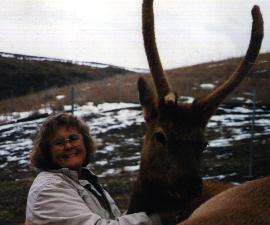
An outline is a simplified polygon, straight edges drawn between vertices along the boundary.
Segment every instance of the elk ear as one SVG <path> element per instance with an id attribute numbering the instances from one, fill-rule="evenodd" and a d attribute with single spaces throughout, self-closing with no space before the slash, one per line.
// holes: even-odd
<path id="1" fill-rule="evenodd" d="M 155 118 L 157 114 L 157 107 L 156 98 L 155 94 L 147 82 L 141 77 L 138 79 L 137 86 L 139 94 L 139 99 L 140 103 L 143 108 L 145 121 L 148 122 L 149 122 Z"/>

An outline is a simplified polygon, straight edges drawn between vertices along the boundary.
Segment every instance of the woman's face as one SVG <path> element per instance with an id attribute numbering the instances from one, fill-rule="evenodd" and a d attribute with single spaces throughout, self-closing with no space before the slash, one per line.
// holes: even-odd
<path id="1" fill-rule="evenodd" d="M 52 159 L 54 163 L 55 163 L 62 168 L 68 168 L 74 170 L 79 170 L 82 166 L 86 159 L 86 149 L 84 144 L 83 137 L 78 131 L 76 128 L 70 127 L 60 127 L 55 133 L 54 137 L 52 139 L 50 144 L 51 144 L 50 150 L 52 155 Z"/>

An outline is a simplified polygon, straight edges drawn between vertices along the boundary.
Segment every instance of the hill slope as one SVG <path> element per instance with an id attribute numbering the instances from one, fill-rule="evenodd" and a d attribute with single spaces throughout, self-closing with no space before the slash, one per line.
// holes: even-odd
<path id="1" fill-rule="evenodd" d="M 91 80 L 97 80 L 117 74 L 128 73 L 125 69 L 109 65 L 93 63 L 87 63 L 90 65 L 77 65 L 83 62 L 76 62 L 61 60 L 38 57 L 33 57 L 29 56 L 5 53 L 0 53 L 0 100 L 12 97 L 10 96 L 21 96 L 48 88 L 53 87 L 59 87 Z"/>
<path id="2" fill-rule="evenodd" d="M 178 96 L 184 96 L 201 97 L 206 95 L 226 80 L 235 69 L 242 58 L 233 58 L 230 59 L 214 62 L 200 64 L 166 71 L 170 82 L 173 88 L 178 94 Z M 90 82 L 83 85 L 88 87 L 87 92 L 82 92 L 79 96 L 87 96 L 94 101 L 115 101 L 138 102 L 136 83 L 139 76 L 142 76 L 149 80 L 153 80 L 149 74 L 137 74 L 139 75 L 125 76 L 120 76 L 115 79 L 108 78 L 95 83 Z M 255 89 L 256 91 L 257 102 L 264 104 L 270 104 L 270 92 L 268 91 L 270 87 L 270 52 L 259 56 L 255 64 L 247 76 L 231 95 L 226 100 L 227 102 L 242 102 L 252 98 L 251 94 Z M 106 86 L 106 92 L 103 91 Z M 240 97 L 245 99 L 241 101 Z"/>

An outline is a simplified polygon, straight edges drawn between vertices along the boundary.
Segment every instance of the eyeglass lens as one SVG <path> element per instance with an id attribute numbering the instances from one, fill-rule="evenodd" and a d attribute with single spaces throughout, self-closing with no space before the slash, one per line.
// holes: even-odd
<path id="1" fill-rule="evenodd" d="M 66 139 L 62 138 L 56 139 L 55 142 L 54 140 L 52 144 L 55 146 L 62 147 L 66 145 L 68 143 L 69 143 L 73 146 L 75 146 L 79 144 L 80 142 L 81 136 L 78 134 L 72 134 Z"/>

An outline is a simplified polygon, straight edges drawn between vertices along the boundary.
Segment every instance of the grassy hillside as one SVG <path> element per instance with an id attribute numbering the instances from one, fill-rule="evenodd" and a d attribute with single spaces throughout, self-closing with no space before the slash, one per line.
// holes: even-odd
<path id="1" fill-rule="evenodd" d="M 234 58 L 225 60 L 196 65 L 194 66 L 181 68 L 169 71 L 169 77 L 173 82 L 173 86 L 178 92 L 180 96 L 182 95 L 195 96 L 203 96 L 207 94 L 213 90 L 201 87 L 202 84 L 214 84 L 216 87 L 225 81 L 232 73 L 243 58 Z M 236 97 L 250 98 L 250 93 L 254 90 L 256 90 L 257 103 L 270 104 L 270 95 L 269 91 L 270 85 L 270 53 L 266 53 L 259 56 L 256 63 L 246 77 L 231 95 L 225 100 L 228 102 L 235 102 Z"/>
<path id="2" fill-rule="evenodd" d="M 74 85 L 75 91 L 75 102 L 80 105 L 88 101 L 98 102 L 97 103 L 105 101 L 110 102 L 124 101 L 125 102 L 138 102 L 136 82 L 140 75 L 151 81 L 151 76 L 148 74 L 141 74 L 130 72 L 114 67 L 110 67 L 102 69 L 93 68 L 88 66 L 81 66 L 56 62 L 44 62 L 30 61 L 0 58 L 0 68 L 7 67 L 3 70 L 6 76 L 1 76 L 0 88 L 1 98 L 8 97 L 11 89 L 16 90 L 17 94 L 33 93 L 12 100 L 8 99 L 0 101 L 0 113 L 8 113 L 12 107 L 16 111 L 22 111 L 40 108 L 44 101 L 45 95 L 48 101 L 48 104 L 56 109 L 61 109 L 62 105 L 69 104 L 70 100 L 70 87 L 66 85 L 73 82 L 78 84 Z M 234 70 L 241 59 L 236 58 L 226 60 L 201 64 L 187 67 L 179 68 L 167 71 L 169 79 L 173 87 L 177 92 L 179 96 L 203 96 L 212 91 L 211 86 L 215 88 L 225 80 Z M 265 54 L 261 54 L 247 77 L 232 94 L 226 101 L 232 103 L 239 103 L 239 97 L 246 100 L 251 99 L 251 91 L 256 90 L 258 103 L 266 104 L 270 104 L 270 94 L 268 90 L 270 86 L 270 53 Z M 44 89 L 44 80 L 47 80 L 48 86 L 55 87 L 45 91 L 35 92 Z M 56 95 L 62 95 L 66 98 L 56 99 Z M 28 71 L 24 73 L 20 71 Z"/>
<path id="3" fill-rule="evenodd" d="M 0 58 L 0 100 L 6 99 L 12 96 L 20 96 L 42 90 L 46 88 L 64 86 L 70 84 L 74 84 L 91 80 L 97 80 L 112 76 L 116 74 L 122 74 L 128 72 L 125 70 L 117 67 L 109 66 L 102 68 L 98 68 L 87 66 L 82 66 L 74 64 L 68 61 L 64 62 L 35 57 L 36 58 L 19 55 L 10 55 L 13 57 L 2 57 L 3 53 Z"/>

